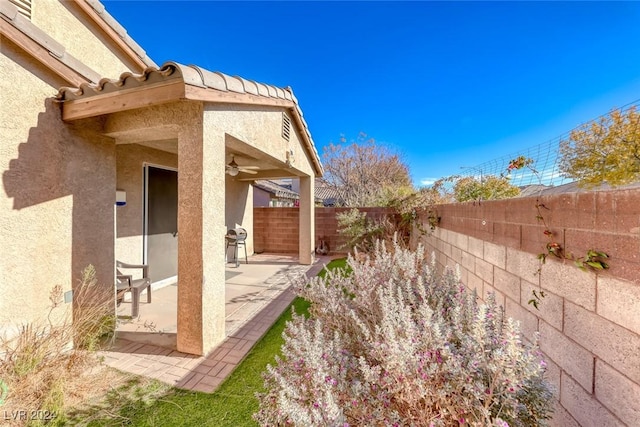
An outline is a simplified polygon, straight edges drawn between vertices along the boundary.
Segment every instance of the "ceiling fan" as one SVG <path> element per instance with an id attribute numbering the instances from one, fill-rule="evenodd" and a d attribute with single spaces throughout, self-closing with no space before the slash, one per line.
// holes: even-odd
<path id="1" fill-rule="evenodd" d="M 240 172 L 244 173 L 253 174 L 258 174 L 255 170 L 260 168 L 257 166 L 241 166 L 236 163 L 233 155 L 231 155 L 231 162 L 226 165 L 226 173 L 232 176 L 237 176 Z"/>

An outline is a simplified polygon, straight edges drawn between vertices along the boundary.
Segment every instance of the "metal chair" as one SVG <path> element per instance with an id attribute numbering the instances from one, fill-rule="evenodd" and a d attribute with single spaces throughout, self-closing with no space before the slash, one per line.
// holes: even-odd
<path id="1" fill-rule="evenodd" d="M 142 278 L 137 279 L 133 279 L 133 275 L 118 274 L 116 289 L 119 295 L 121 292 L 123 299 L 126 292 L 131 292 L 132 306 L 131 317 L 138 317 L 139 313 L 140 294 L 146 289 L 147 293 L 147 303 L 151 303 L 151 280 L 149 276 L 149 269 L 148 265 L 143 265 L 129 264 L 118 261 L 116 263 L 117 268 L 128 269 L 142 269 Z"/>

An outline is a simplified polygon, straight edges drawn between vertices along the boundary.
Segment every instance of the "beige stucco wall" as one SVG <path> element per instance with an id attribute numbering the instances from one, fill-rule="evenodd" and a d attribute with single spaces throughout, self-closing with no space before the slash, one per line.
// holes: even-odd
<path id="1" fill-rule="evenodd" d="M 313 174 L 312 166 L 302 145 L 299 133 L 295 128 L 288 143 L 281 137 L 282 109 L 262 107 L 252 111 L 246 107 L 207 104 L 204 110 L 204 119 L 210 134 L 227 139 L 229 135 L 266 153 L 276 159 L 285 162 L 287 149 L 293 149 L 296 157 L 294 168 L 300 173 Z M 117 259 L 142 260 L 142 163 L 146 161 L 172 167 L 177 166 L 177 157 L 168 153 L 141 147 L 136 144 L 118 145 L 118 188 L 127 191 L 127 206 L 117 209 L 118 228 L 116 249 Z M 111 114 L 105 125 L 106 133 L 119 141 L 143 141 L 146 135 L 157 137 L 161 135 L 172 138 L 179 133 L 178 125 L 189 121 L 193 102 L 169 104 Z M 253 189 L 251 184 L 225 174 L 225 187 L 226 198 L 224 208 L 221 212 L 204 212 L 217 219 L 223 212 L 225 229 L 241 226 L 248 230 L 247 251 L 250 255 L 254 250 L 253 231 Z M 218 153 L 219 161 L 224 162 L 224 149 Z"/>
<path id="2" fill-rule="evenodd" d="M 116 78 L 123 72 L 136 70 L 140 71 L 108 38 L 85 14 L 80 8 L 71 1 L 45 0 L 32 0 L 32 22 L 65 47 L 68 53 L 77 58 L 99 74 L 105 77 Z"/>
<path id="3" fill-rule="evenodd" d="M 312 262 L 314 242 L 313 205 L 313 179 L 315 175 L 311 161 L 304 148 L 297 127 L 293 126 L 289 142 L 282 137 L 282 109 L 274 107 L 246 107 L 234 105 L 216 104 L 206 104 L 204 113 L 205 121 L 211 128 L 212 133 L 229 135 L 281 162 L 287 162 L 287 151 L 293 150 L 295 160 L 288 173 L 302 177 L 301 181 L 306 184 L 301 186 L 301 210 L 304 211 L 300 221 L 300 262 L 307 264 Z M 254 198 L 250 197 L 245 201 L 252 204 Z M 248 213 L 252 215 L 252 209 L 247 209 Z M 253 252 L 253 241 L 251 241 L 251 252 Z M 253 240 L 253 232 L 248 235 Z M 231 200 L 228 194 L 227 203 Z"/>
<path id="4" fill-rule="evenodd" d="M 99 281 L 108 285 L 113 283 L 113 206 L 115 183 L 115 149 L 111 140 L 98 135 L 99 122 L 87 121 L 73 125 L 66 125 L 60 119 L 60 105 L 50 98 L 63 82 L 5 38 L 0 41 L 0 66 L 2 70 L 0 116 L 0 170 L 2 174 L 2 190 L 0 197 L 0 245 L 3 249 L 0 259 L 0 329 L 7 330 L 16 324 L 43 319 L 49 302 L 49 291 L 55 285 L 61 285 L 64 291 L 70 291 L 79 278 L 81 269 L 91 262 L 97 268 Z"/>
<path id="5" fill-rule="evenodd" d="M 302 144 L 302 140 L 295 126 L 293 126 L 289 142 L 282 137 L 282 108 L 272 107 L 261 107 L 257 106 L 245 107 L 236 105 L 220 104 L 205 104 L 205 117 L 210 117 L 213 126 L 220 132 L 226 133 L 261 151 L 282 162 L 286 162 L 286 153 L 288 149 L 294 149 L 295 162 L 292 169 L 296 170 L 300 173 L 309 176 L 314 176 L 313 168 Z"/>
<path id="6" fill-rule="evenodd" d="M 178 146 L 179 166 L 178 182 L 179 200 L 178 212 L 179 250 L 178 333 L 177 340 L 178 350 L 196 354 L 206 354 L 225 338 L 225 283 L 224 246 L 225 224 L 220 215 L 214 214 L 225 212 L 225 196 L 221 189 L 225 188 L 225 135 L 218 130 L 213 117 L 203 114 L 202 105 L 192 103 L 186 106 L 191 114 L 180 129 Z"/>
<path id="7" fill-rule="evenodd" d="M 117 189 L 126 191 L 127 205 L 116 208 L 116 259 L 124 262 L 136 264 L 143 262 L 143 223 L 144 201 L 144 164 L 148 163 L 153 165 L 174 168 L 178 167 L 177 155 L 164 151 L 150 148 L 137 144 L 124 144 L 116 146 L 117 180 Z"/>

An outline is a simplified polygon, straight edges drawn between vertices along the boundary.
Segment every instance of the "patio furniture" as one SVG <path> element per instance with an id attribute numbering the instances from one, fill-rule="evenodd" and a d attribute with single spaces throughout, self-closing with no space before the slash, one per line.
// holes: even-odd
<path id="1" fill-rule="evenodd" d="M 238 247 L 240 246 L 244 247 L 245 257 L 245 261 L 248 265 L 248 260 L 246 246 L 245 241 L 247 237 L 247 231 L 243 228 L 236 228 L 234 229 L 229 229 L 225 236 L 226 242 L 226 247 L 227 253 L 230 246 L 234 248 L 234 258 L 236 267 L 239 267 L 238 256 Z"/>
<path id="2" fill-rule="evenodd" d="M 129 264 L 118 261 L 116 263 L 117 268 L 128 269 L 142 269 L 142 278 L 137 279 L 133 279 L 133 275 L 118 274 L 116 287 L 118 294 L 122 293 L 122 297 L 127 292 L 131 292 L 132 303 L 131 316 L 135 318 L 139 313 L 140 295 L 142 291 L 147 290 L 147 303 L 151 303 L 151 280 L 149 276 L 149 269 L 148 265 L 143 265 Z"/>

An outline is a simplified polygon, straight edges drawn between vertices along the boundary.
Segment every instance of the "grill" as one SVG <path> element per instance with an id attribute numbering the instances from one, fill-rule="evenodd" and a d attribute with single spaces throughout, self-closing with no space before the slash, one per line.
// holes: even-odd
<path id="1" fill-rule="evenodd" d="M 244 247 L 245 259 L 246 264 L 248 264 L 247 252 L 246 247 L 245 241 L 247 237 L 247 231 L 243 228 L 237 227 L 239 228 L 229 229 L 225 235 L 227 255 L 229 247 L 233 247 L 234 259 L 237 268 L 239 266 L 238 257 L 238 247 L 240 246 Z"/>

